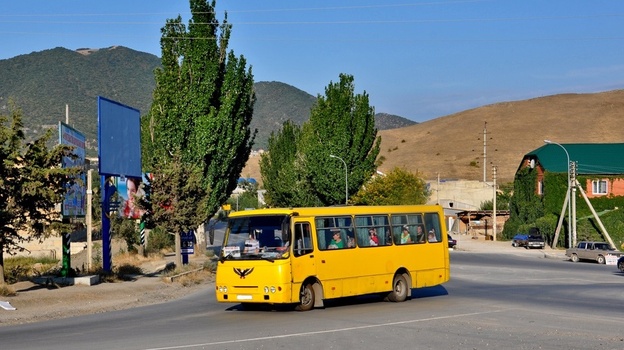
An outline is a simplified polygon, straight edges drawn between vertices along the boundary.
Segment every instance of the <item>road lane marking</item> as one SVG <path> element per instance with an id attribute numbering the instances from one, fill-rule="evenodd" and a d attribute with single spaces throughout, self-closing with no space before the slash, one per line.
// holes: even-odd
<path id="1" fill-rule="evenodd" d="M 267 340 L 279 338 L 284 338 L 308 336 L 313 335 L 345 332 L 349 331 L 367 329 L 385 327 L 405 324 L 425 322 L 461 317 L 468 317 L 503 312 L 508 311 L 513 309 L 502 309 L 496 310 L 443 316 L 433 317 L 422 319 L 399 321 L 372 325 L 368 325 L 353 327 L 348 327 L 337 329 L 309 332 L 287 334 L 252 338 L 203 343 L 184 345 L 165 347 L 151 348 L 147 348 L 143 350 L 161 350 L 184 349 L 218 345 L 242 343 Z"/>

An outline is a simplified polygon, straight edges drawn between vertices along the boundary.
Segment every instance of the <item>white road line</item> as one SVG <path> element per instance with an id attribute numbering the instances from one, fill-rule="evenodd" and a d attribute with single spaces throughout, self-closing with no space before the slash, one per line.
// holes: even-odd
<path id="1" fill-rule="evenodd" d="M 297 337 L 314 335 L 332 333 L 336 333 L 357 330 L 383 327 L 413 323 L 426 322 L 436 320 L 441 320 L 450 318 L 465 317 L 503 312 L 507 311 L 512 309 L 502 309 L 498 310 L 470 313 L 443 316 L 412 320 L 401 321 L 370 325 L 320 331 L 299 333 L 253 338 L 214 342 L 164 347 L 143 349 L 146 350 L 161 350 L 184 349 L 217 345 L 241 343 L 266 340 L 281 338 Z"/>

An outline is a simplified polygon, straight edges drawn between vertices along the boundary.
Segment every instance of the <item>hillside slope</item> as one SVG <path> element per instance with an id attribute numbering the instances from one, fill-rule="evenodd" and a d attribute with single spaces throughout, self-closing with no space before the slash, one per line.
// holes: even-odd
<path id="1" fill-rule="evenodd" d="M 60 47 L 0 61 L 0 108 L 5 109 L 9 99 L 13 99 L 23 111 L 25 126 L 35 134 L 48 127 L 57 125 L 59 120 L 65 121 L 65 105 L 69 105 L 70 124 L 84 132 L 92 145 L 96 145 L 97 123 L 97 96 L 103 96 L 139 109 L 143 113 L 147 112 L 151 103 L 151 95 L 155 85 L 153 69 L 160 64 L 160 59 L 153 55 L 132 50 L 124 47 L 117 46 L 108 48 L 92 50 L 82 49 L 74 51 Z"/>
<path id="2" fill-rule="evenodd" d="M 382 141 L 380 155 L 386 158 L 379 170 L 386 173 L 395 167 L 401 167 L 412 172 L 421 172 L 424 178 L 434 180 L 439 175 L 441 180 L 454 179 L 483 180 L 484 127 L 486 131 L 486 180 L 492 182 L 492 165 L 497 166 L 497 183 L 511 182 L 523 155 L 542 145 L 545 138 L 560 143 L 573 143 L 624 142 L 624 89 L 592 94 L 566 94 L 549 96 L 520 101 L 493 104 L 435 119 L 408 127 L 379 131 Z M 241 175 L 261 179 L 257 162 L 260 157 L 252 157 Z"/>
<path id="3" fill-rule="evenodd" d="M 7 110 L 9 100 L 13 99 L 23 112 L 27 136 L 39 135 L 45 128 L 56 127 L 59 120 L 65 121 L 65 105 L 69 106 L 70 125 L 86 134 L 89 154 L 94 156 L 97 143 L 97 96 L 102 96 L 138 109 L 144 116 L 149 110 L 155 85 L 154 70 L 161 66 L 159 57 L 120 46 L 114 46 L 108 48 L 71 50 L 60 47 L 18 56 L 10 59 L 0 60 L 0 111 Z M 271 132 L 278 130 L 287 119 L 298 125 L 309 119 L 311 109 L 316 100 L 315 96 L 287 84 L 279 82 L 255 82 L 256 102 L 250 127 L 259 131 L 253 148 L 266 148 L 268 138 Z M 378 113 L 375 126 L 380 130 L 416 124 L 400 116 Z"/>

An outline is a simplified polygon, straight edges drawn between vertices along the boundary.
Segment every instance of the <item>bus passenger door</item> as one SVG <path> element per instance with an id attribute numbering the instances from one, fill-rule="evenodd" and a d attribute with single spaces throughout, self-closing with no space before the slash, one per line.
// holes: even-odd
<path id="1" fill-rule="evenodd" d="M 312 276 L 316 276 L 316 269 L 314 253 L 314 248 L 312 240 L 311 227 L 311 223 L 304 221 L 294 222 L 293 252 L 292 265 L 292 281 L 295 286 L 300 286 L 307 277 Z M 293 293 L 299 293 L 299 288 L 293 291 Z"/>

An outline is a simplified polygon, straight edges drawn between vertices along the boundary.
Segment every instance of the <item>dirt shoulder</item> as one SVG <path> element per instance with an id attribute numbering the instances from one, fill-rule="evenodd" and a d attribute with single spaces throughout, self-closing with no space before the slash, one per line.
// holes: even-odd
<path id="1" fill-rule="evenodd" d="M 89 286 L 82 285 L 66 286 L 45 285 L 28 282 L 20 282 L 11 286 L 17 292 L 17 296 L 5 297 L 0 297 L 0 301 L 8 301 L 16 310 L 11 311 L 0 308 L 0 326 L 16 325 L 88 314 L 92 314 L 124 309 L 160 303 L 179 298 L 205 288 L 212 288 L 214 281 L 214 275 L 204 269 L 200 275 L 196 275 L 189 279 L 177 278 L 172 282 L 161 273 L 145 273 L 131 281 L 117 282 L 107 282 Z M 548 248 L 541 250 L 530 250 L 512 247 L 510 242 L 495 242 L 464 236 L 457 235 L 458 245 L 458 250 L 462 251 L 486 253 L 504 253 L 527 254 L 543 257 L 565 258 L 562 251 L 554 250 Z M 160 266 L 167 264 L 167 259 L 157 261 L 143 262 L 142 267 L 143 272 L 158 271 Z"/>
<path id="2" fill-rule="evenodd" d="M 0 301 L 7 301 L 16 310 L 6 310 L 0 307 L 0 326 L 16 325 L 88 314 L 94 314 L 160 303 L 179 298 L 205 288 L 210 288 L 215 276 L 207 270 L 201 270 L 185 276 L 175 278 L 170 282 L 171 274 L 157 273 L 145 273 L 129 281 L 105 282 L 89 286 L 85 285 L 62 286 L 48 283 L 19 282 L 10 286 L 16 292 L 16 296 L 0 297 Z M 164 260 L 160 262 L 150 262 L 145 265 L 147 269 L 160 263 L 167 264 Z"/>

